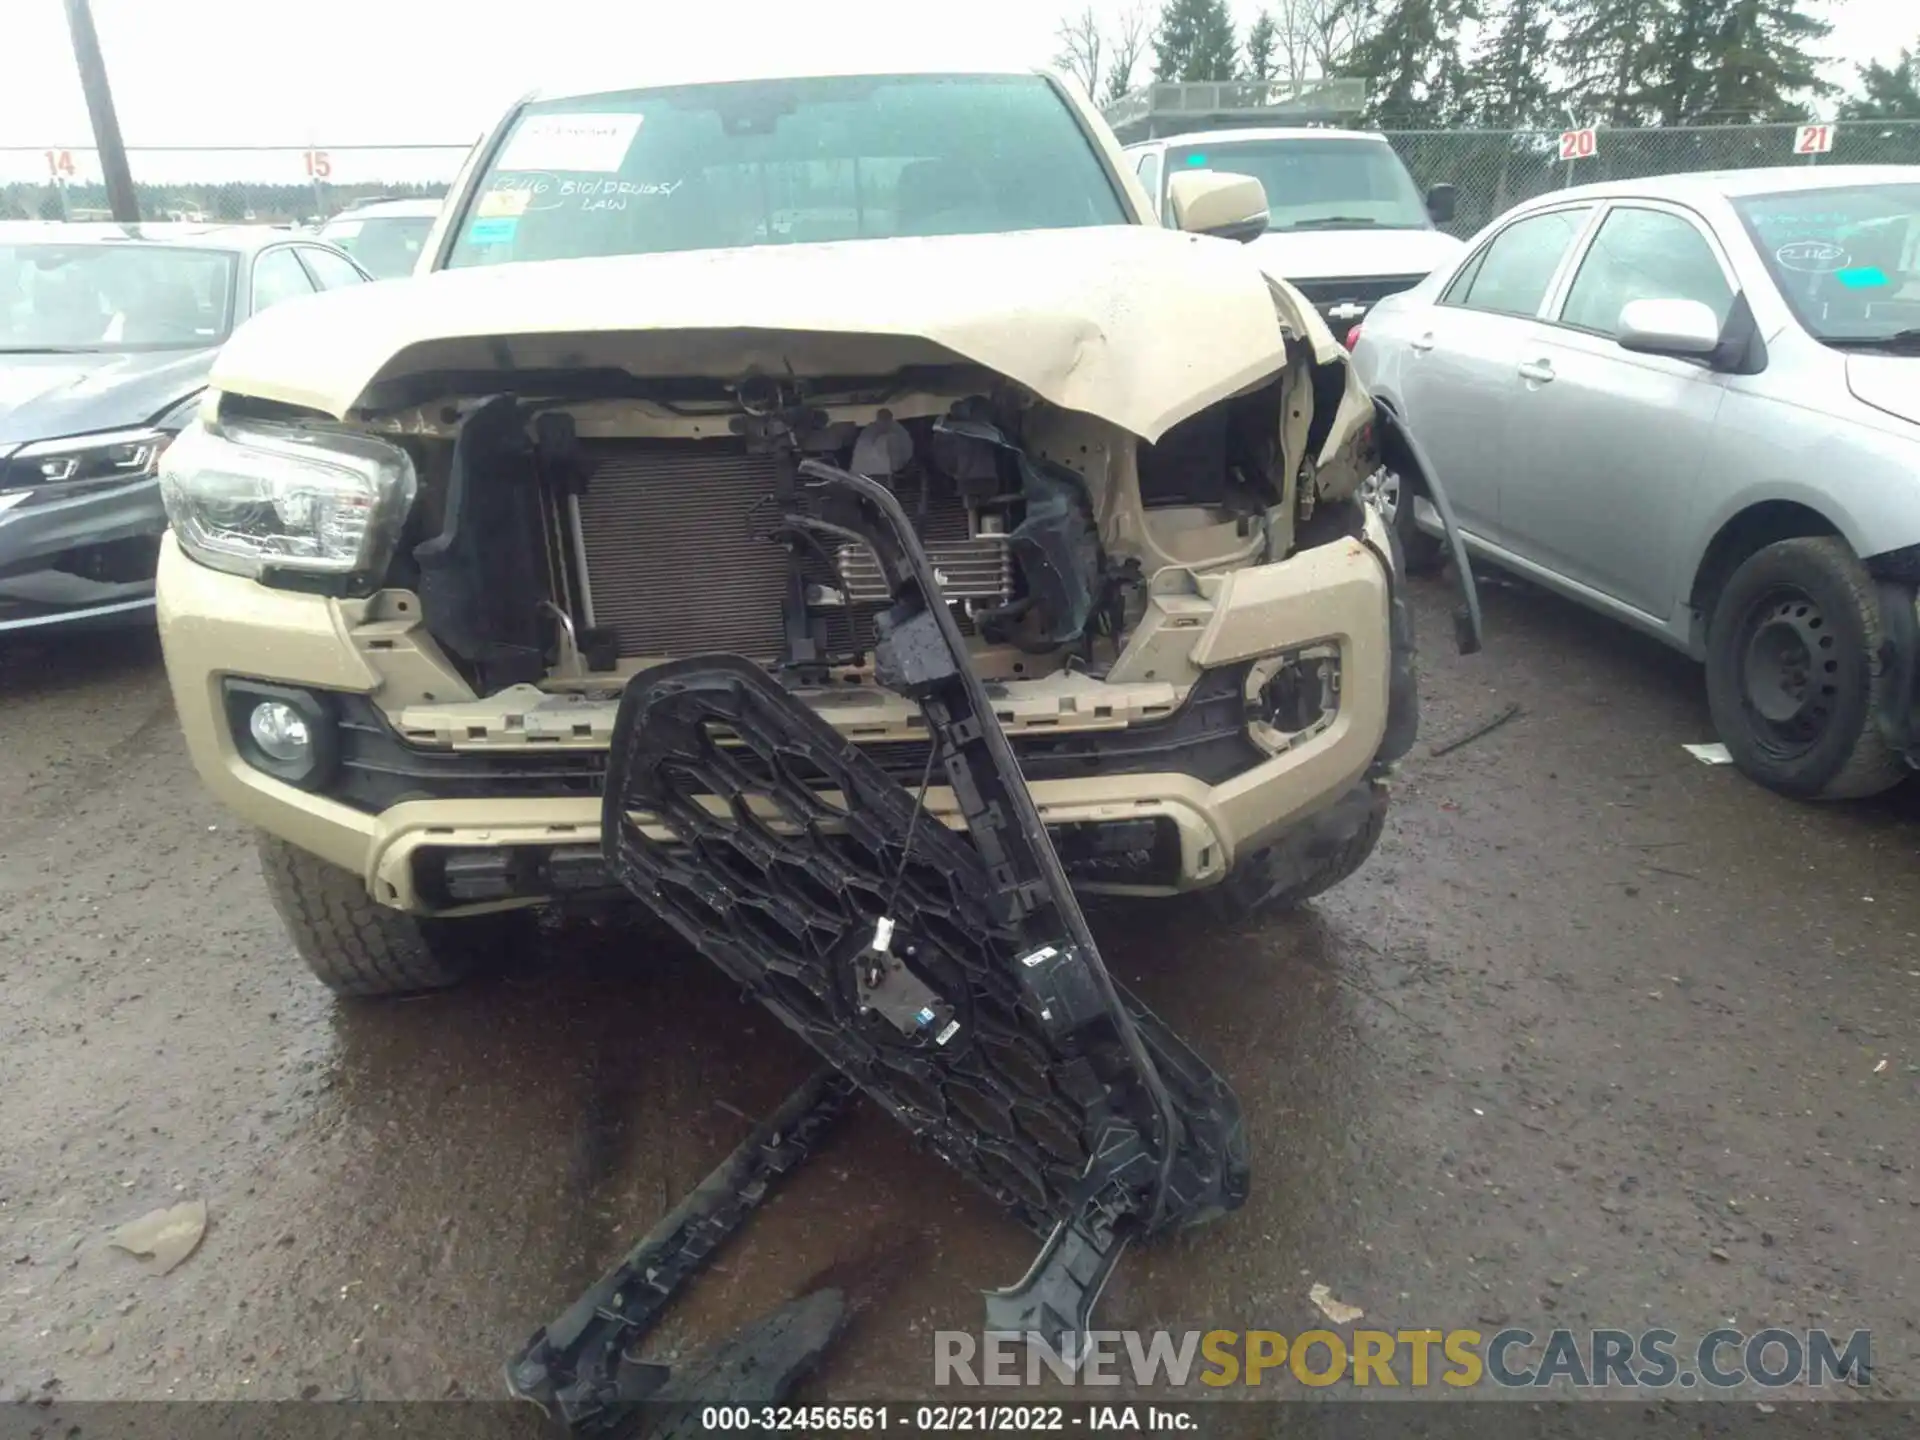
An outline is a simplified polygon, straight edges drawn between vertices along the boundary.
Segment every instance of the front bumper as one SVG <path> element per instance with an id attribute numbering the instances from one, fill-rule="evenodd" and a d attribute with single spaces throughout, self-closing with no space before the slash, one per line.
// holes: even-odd
<path id="1" fill-rule="evenodd" d="M 232 677 L 368 697 L 394 729 L 438 764 L 458 765 L 462 753 L 549 758 L 567 752 L 602 756 L 616 701 L 571 703 L 565 727 L 531 735 L 526 718 L 540 708 L 472 698 L 433 685 L 435 646 L 407 622 L 369 619 L 355 604 L 273 589 L 192 563 L 168 537 L 162 544 L 158 589 L 160 632 L 179 719 L 196 769 L 216 796 L 249 823 L 362 876 L 379 902 L 416 913 L 466 913 L 547 898 L 526 892 L 525 876 L 556 876 L 600 842 L 600 797 L 592 785 L 572 794 L 386 795 L 377 810 L 296 787 L 253 768 L 234 743 L 222 683 Z M 1203 778 L 1174 767 L 1117 773 L 1093 760 L 1086 775 L 1029 779 L 1035 804 L 1067 854 L 1104 827 L 1156 822 L 1166 867 L 1146 881 L 1082 878 L 1089 891 L 1157 894 L 1206 887 L 1222 880 L 1238 854 L 1258 849 L 1347 793 L 1373 767 L 1386 731 L 1390 688 L 1388 544 L 1370 515 L 1369 542 L 1342 540 L 1220 578 L 1209 600 L 1191 599 L 1169 625 L 1164 661 L 1201 673 L 1304 647 L 1338 647 L 1339 707 L 1313 734 L 1224 778 Z M 1009 682 L 996 693 L 996 710 L 1018 751 L 1025 737 L 1100 724 L 1085 687 L 1108 693 L 1119 713 L 1159 690 L 1172 707 L 1181 693 L 1166 685 L 1109 686 L 1075 676 L 1075 683 Z M 488 852 L 529 858 L 512 898 L 479 900 L 438 878 Z M 952 791 L 936 786 L 927 792 L 927 813 L 952 827 L 963 823 Z M 822 709 L 851 738 L 869 739 L 862 706 Z"/>
<path id="2" fill-rule="evenodd" d="M 38 629 L 56 625 L 103 624 L 143 620 L 153 606 L 155 554 L 167 523 L 156 480 L 146 479 L 61 499 L 39 500 L 22 491 L 0 496 L 0 633 Z"/>

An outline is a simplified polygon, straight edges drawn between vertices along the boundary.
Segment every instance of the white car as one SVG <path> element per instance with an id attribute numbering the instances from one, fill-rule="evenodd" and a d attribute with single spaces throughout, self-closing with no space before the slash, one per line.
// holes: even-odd
<path id="1" fill-rule="evenodd" d="M 1414 569 L 1441 558 L 1434 490 L 1451 502 L 1464 547 L 1705 660 L 1713 720 L 1737 763 L 1758 781 L 1794 796 L 1861 796 L 1893 785 L 1920 756 L 1915 704 L 1920 644 L 1914 589 L 1920 578 L 1920 167 L 1830 167 L 1650 178 L 1556 191 L 1508 212 L 1476 237 L 1463 261 L 1379 305 L 1348 340 L 1384 420 L 1378 499 Z"/>

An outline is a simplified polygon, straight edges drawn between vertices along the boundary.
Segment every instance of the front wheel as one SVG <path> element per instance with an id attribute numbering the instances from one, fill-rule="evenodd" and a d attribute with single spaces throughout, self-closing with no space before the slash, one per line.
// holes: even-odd
<path id="1" fill-rule="evenodd" d="M 260 835 L 259 851 L 268 894 L 299 954 L 318 979 L 337 994 L 352 997 L 392 996 L 446 988 L 511 955 L 532 941 L 535 925 L 531 911 L 515 910 L 454 918 L 417 917 L 374 902 L 359 876 L 329 864 L 275 837 Z"/>
<path id="2" fill-rule="evenodd" d="M 1735 571 L 1717 599 L 1708 630 L 1707 685 L 1710 709 L 1717 731 L 1739 769 L 1764 786 L 1792 797 L 1834 799 L 1868 796 L 1892 787 L 1907 773 L 1902 757 L 1888 743 L 1874 719 L 1892 679 L 1876 663 L 1883 643 L 1883 623 L 1872 580 L 1849 546 L 1836 536 L 1786 539 L 1758 550 Z"/>
<path id="3" fill-rule="evenodd" d="M 1442 569 L 1446 558 L 1446 547 L 1443 541 L 1419 529 L 1414 520 L 1414 499 L 1419 486 L 1394 467 L 1383 464 L 1361 482 L 1360 497 L 1373 506 L 1399 541 L 1406 572 L 1411 575 L 1433 574 Z"/>

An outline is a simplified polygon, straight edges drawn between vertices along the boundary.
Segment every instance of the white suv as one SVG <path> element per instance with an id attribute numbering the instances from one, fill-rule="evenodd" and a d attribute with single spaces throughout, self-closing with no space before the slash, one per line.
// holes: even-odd
<path id="1" fill-rule="evenodd" d="M 1411 288 L 1432 271 L 1458 259 L 1464 242 L 1436 228 L 1453 216 L 1454 188 L 1438 184 L 1424 197 L 1384 135 L 1325 128 L 1236 128 L 1175 135 L 1127 146 L 1126 154 L 1166 224 L 1165 194 L 1173 176 L 1189 168 L 1249 174 L 1262 182 L 1269 200 L 1269 229 L 1252 243 L 1253 255 L 1265 270 L 1293 284 L 1317 308 L 1336 336 L 1345 336 L 1379 299 Z"/>

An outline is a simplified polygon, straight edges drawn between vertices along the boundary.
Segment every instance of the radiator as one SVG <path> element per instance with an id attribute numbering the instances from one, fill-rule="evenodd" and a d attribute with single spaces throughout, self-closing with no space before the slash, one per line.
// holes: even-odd
<path id="1" fill-rule="evenodd" d="M 621 657 L 668 657 L 725 650 L 763 661 L 777 660 L 784 650 L 784 608 L 790 559 L 783 546 L 763 538 L 779 515 L 773 501 L 779 462 L 774 455 L 752 454 L 732 441 L 598 442 L 587 448 L 592 477 L 580 502 L 581 545 L 595 624 L 615 630 Z M 969 538 L 966 511 L 949 489 L 936 481 L 923 508 L 917 479 L 900 486 L 899 499 L 915 523 L 937 569 L 951 576 L 955 598 L 1001 599 L 1011 584 L 1011 567 L 1000 536 Z M 887 598 L 876 559 L 864 548 L 837 556 L 850 594 L 821 608 L 830 643 L 866 647 L 872 644 L 872 616 Z M 833 571 L 821 564 L 807 571 L 811 593 L 825 594 L 839 583 Z"/>

